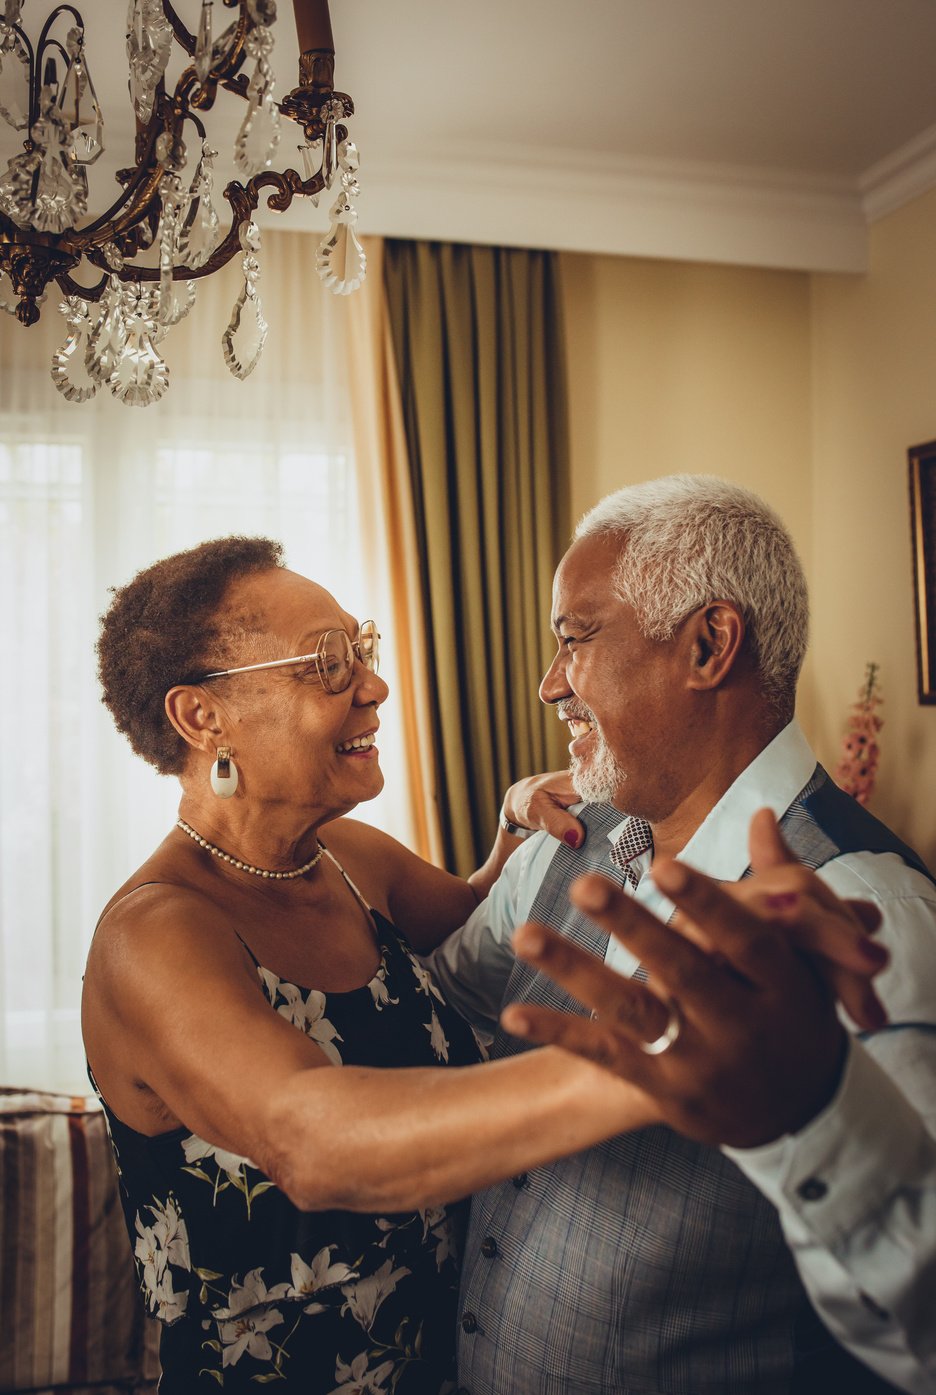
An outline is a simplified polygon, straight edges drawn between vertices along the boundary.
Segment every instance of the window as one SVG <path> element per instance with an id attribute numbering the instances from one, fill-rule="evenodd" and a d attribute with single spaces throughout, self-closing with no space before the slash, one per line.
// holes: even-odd
<path id="1" fill-rule="evenodd" d="M 78 1021 L 80 978 L 93 927 L 106 901 L 172 827 L 178 802 L 178 782 L 159 775 L 133 755 L 100 703 L 94 653 L 98 617 L 108 605 L 108 589 L 158 558 L 211 537 L 237 532 L 268 535 L 283 541 L 288 565 L 327 586 L 359 618 L 374 616 L 386 631 L 381 602 L 366 583 L 354 466 L 342 378 L 341 305 L 329 306 L 317 286 L 308 286 L 309 308 L 298 314 L 289 269 L 304 239 L 283 234 L 282 286 L 261 287 L 271 329 L 266 354 L 253 378 L 239 384 L 227 376 L 218 344 L 165 349 L 174 379 L 164 400 L 149 409 L 126 408 L 102 394 L 80 407 L 58 398 L 41 362 L 23 353 L 37 331 L 0 323 L 0 754 L 0 1084 L 86 1090 Z M 398 833 L 406 823 L 390 789 L 363 816 Z M 203 307 L 198 332 L 221 331 L 230 308 L 216 289 L 217 305 Z M 390 702 L 382 713 L 382 749 L 402 767 L 394 716 Z M 49 304 L 45 347 L 64 337 Z M 217 377 L 199 376 L 213 354 Z"/>

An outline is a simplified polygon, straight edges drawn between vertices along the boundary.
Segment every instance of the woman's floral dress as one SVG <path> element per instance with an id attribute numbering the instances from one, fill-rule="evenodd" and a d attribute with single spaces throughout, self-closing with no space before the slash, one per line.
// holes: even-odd
<path id="1" fill-rule="evenodd" d="M 161 1395 L 217 1389 L 254 1392 L 264 1386 L 311 1395 L 434 1395 L 454 1389 L 454 1337 L 462 1206 L 455 1205 L 402 1214 L 366 1215 L 342 1211 L 301 1213 L 249 1160 L 217 1148 L 183 1129 L 149 1138 L 122 1124 L 105 1105 L 140 1285 L 149 1311 L 163 1321 Z M 372 912 L 381 950 L 380 970 L 366 987 L 330 995 L 289 983 L 257 964 L 262 987 L 274 1009 L 315 1041 L 335 1065 L 419 1066 L 472 1064 L 480 1057 L 471 1031 L 444 1000 L 432 980 L 387 920 Z"/>

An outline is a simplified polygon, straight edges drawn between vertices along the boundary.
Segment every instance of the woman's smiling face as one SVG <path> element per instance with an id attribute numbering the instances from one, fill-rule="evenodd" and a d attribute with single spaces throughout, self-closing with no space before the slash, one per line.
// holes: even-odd
<path id="1" fill-rule="evenodd" d="M 379 723 L 376 710 L 389 694 L 386 682 L 356 659 L 348 688 L 338 694 L 326 691 L 312 664 L 292 665 L 216 678 L 205 685 L 216 692 L 230 726 L 230 739 L 246 796 L 334 816 L 378 795 L 383 784 L 375 738 Z M 343 630 L 353 642 L 358 638 L 358 624 L 323 587 L 291 571 L 278 568 L 259 572 L 234 583 L 219 619 L 219 626 L 241 636 L 229 667 L 313 653 L 327 630 Z"/>

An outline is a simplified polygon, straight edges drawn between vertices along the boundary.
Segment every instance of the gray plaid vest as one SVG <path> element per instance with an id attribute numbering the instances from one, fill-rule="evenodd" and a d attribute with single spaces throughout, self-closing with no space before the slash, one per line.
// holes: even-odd
<path id="1" fill-rule="evenodd" d="M 460 1301 L 459 1390 L 467 1395 L 801 1395 L 879 1395 L 890 1388 L 834 1342 L 811 1309 L 772 1206 L 721 1152 L 691 1142 L 663 1126 L 620 1137 L 477 1194 L 472 1202 Z M 925 872 L 915 855 L 817 769 L 783 820 L 784 835 L 804 864 L 816 867 L 845 851 L 896 851 Z M 530 914 L 597 955 L 604 956 L 608 938 L 568 904 L 568 886 L 583 871 L 599 871 L 622 881 L 610 861 L 607 835 L 622 816 L 606 806 L 589 806 L 582 814 L 589 835 L 581 853 L 559 844 Z M 548 979 L 517 961 L 504 1001 L 541 1003 L 581 1014 L 582 1008 Z M 491 1056 L 501 1059 L 527 1048 L 499 1032 Z"/>

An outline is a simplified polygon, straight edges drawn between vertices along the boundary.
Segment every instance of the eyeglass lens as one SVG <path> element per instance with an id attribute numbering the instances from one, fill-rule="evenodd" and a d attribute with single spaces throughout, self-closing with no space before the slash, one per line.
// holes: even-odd
<path id="1" fill-rule="evenodd" d="M 344 691 L 351 682 L 356 652 L 365 667 L 376 673 L 378 665 L 378 634 L 375 622 L 367 620 L 361 627 L 357 642 L 353 644 L 344 630 L 330 630 L 323 636 L 320 652 L 320 672 L 326 688 L 333 693 Z"/>

